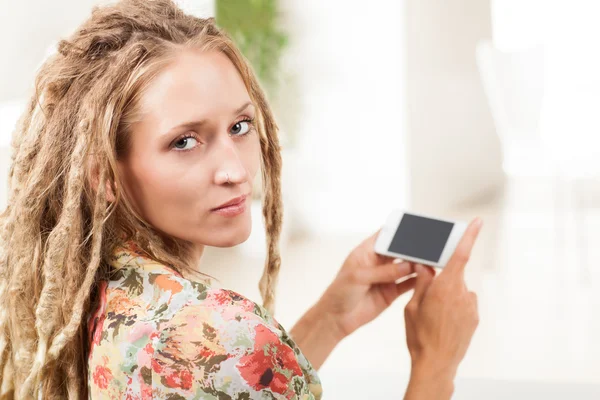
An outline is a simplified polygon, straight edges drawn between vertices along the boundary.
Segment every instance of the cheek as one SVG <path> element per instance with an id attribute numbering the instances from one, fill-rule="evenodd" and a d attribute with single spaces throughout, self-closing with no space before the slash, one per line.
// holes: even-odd
<path id="1" fill-rule="evenodd" d="M 178 224 L 185 220 L 189 220 L 191 215 L 199 215 L 202 206 L 205 202 L 204 195 L 208 192 L 210 180 L 207 173 L 202 174 L 202 169 L 196 168 L 184 167 L 170 158 L 161 159 L 157 156 L 153 161 L 147 160 L 139 160 L 130 167 L 128 173 L 129 187 L 137 205 L 144 218 L 157 227 L 171 223 Z"/>
<path id="2" fill-rule="evenodd" d="M 248 141 L 250 142 L 244 150 L 243 154 L 244 164 L 252 179 L 255 177 L 260 168 L 261 155 L 261 151 L 259 139 L 258 134 L 256 134 Z"/>

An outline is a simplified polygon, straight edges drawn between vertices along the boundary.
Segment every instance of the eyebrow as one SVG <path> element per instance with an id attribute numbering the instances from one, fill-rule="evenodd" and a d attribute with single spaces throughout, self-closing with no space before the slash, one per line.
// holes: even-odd
<path id="1" fill-rule="evenodd" d="M 185 128 L 189 129 L 194 127 L 198 127 L 206 122 L 206 120 L 196 120 L 192 121 L 189 121 L 175 126 L 167 130 L 161 137 L 165 137 L 170 135 L 175 129 Z M 233 114 L 238 114 L 240 113 L 250 106 L 253 106 L 253 102 L 249 101 L 244 104 L 235 110 L 234 110 Z"/>

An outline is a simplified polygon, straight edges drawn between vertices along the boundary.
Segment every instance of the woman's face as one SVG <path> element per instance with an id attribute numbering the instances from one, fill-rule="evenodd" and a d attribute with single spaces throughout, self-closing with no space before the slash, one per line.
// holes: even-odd
<path id="1" fill-rule="evenodd" d="M 195 243 L 201 248 L 205 245 L 220 247 L 229 247 L 244 242 L 251 232 L 251 218 L 250 211 L 252 183 L 260 165 L 260 146 L 258 133 L 252 122 L 256 112 L 242 79 L 232 62 L 222 52 L 201 52 L 185 51 L 156 77 L 141 97 L 139 121 L 132 125 L 129 152 L 118 164 L 129 196 L 140 214 L 157 229 L 169 235 Z M 236 213 L 214 211 L 221 205 L 243 195 L 248 196 L 242 203 L 246 208 Z"/>

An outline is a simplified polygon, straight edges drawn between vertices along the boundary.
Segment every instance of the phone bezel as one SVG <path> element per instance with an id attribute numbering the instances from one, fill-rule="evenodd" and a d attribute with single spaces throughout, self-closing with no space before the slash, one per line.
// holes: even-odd
<path id="1" fill-rule="evenodd" d="M 463 221 L 446 219 L 400 209 L 395 209 L 389 215 L 379 234 L 375 244 L 375 252 L 379 254 L 404 260 L 431 266 L 438 268 L 444 268 L 450 259 L 462 237 L 467 227 L 467 223 Z M 392 252 L 388 250 L 392 240 L 405 213 L 408 214 L 440 221 L 452 223 L 453 228 L 446 242 L 440 258 L 438 262 L 418 258 L 403 254 Z"/>

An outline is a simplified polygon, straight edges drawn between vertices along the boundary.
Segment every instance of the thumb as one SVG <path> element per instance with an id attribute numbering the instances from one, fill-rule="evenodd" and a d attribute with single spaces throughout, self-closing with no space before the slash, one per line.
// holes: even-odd
<path id="1" fill-rule="evenodd" d="M 414 293 L 411 301 L 420 304 L 429 286 L 433 280 L 433 276 L 427 269 L 427 268 L 420 264 L 416 264 L 415 268 L 417 275 Z"/>

